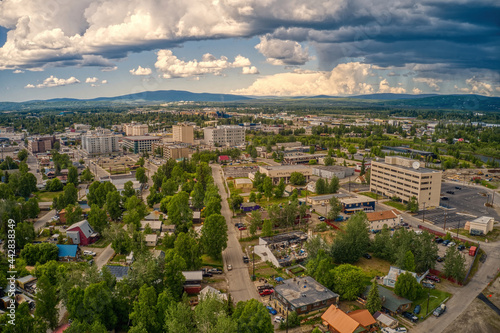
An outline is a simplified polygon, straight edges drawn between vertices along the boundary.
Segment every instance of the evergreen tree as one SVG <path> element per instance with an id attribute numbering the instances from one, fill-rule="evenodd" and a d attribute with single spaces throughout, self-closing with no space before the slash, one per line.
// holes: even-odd
<path id="1" fill-rule="evenodd" d="M 367 299 L 366 305 L 366 309 L 372 314 L 380 310 L 382 306 L 382 302 L 380 296 L 379 297 L 378 285 L 376 281 L 377 280 L 373 280 Z"/>
<path id="2" fill-rule="evenodd" d="M 35 311 L 35 315 L 42 318 L 47 323 L 49 327 L 53 330 L 57 327 L 58 323 L 58 310 L 57 305 L 59 301 L 57 296 L 56 287 L 51 284 L 49 278 L 43 274 L 37 281 L 37 292 L 35 298 L 36 306 Z"/>

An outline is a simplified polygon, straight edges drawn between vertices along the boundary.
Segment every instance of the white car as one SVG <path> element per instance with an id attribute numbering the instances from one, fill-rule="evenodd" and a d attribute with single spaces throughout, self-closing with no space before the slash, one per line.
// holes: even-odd
<path id="1" fill-rule="evenodd" d="M 85 255 L 89 255 L 96 256 L 96 253 L 92 251 L 86 250 L 84 250 L 83 253 Z"/>
<path id="2" fill-rule="evenodd" d="M 456 245 L 456 243 L 455 242 L 451 242 L 446 246 L 451 247 Z"/>
<path id="3" fill-rule="evenodd" d="M 284 318 L 280 316 L 276 316 L 274 319 L 274 322 L 279 323 L 284 322 L 285 320 Z"/>

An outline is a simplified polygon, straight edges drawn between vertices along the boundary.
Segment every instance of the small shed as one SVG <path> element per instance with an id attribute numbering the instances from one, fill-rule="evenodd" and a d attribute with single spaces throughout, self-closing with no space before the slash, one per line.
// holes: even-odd
<path id="1" fill-rule="evenodd" d="M 150 246 L 153 247 L 157 245 L 158 237 L 156 234 L 149 234 L 145 236 L 145 238 L 146 246 Z"/>
<path id="2" fill-rule="evenodd" d="M 373 314 L 373 316 L 377 322 L 381 327 L 385 327 L 396 328 L 399 324 L 399 322 L 394 318 L 388 314 L 385 314 L 381 312 L 378 311 Z"/>

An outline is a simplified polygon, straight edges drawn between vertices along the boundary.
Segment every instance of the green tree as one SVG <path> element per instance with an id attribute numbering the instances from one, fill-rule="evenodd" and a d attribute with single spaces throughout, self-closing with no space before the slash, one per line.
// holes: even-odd
<path id="1" fill-rule="evenodd" d="M 366 305 L 366 309 L 372 314 L 373 314 L 381 309 L 382 305 L 382 301 L 379 295 L 378 286 L 378 285 L 375 279 L 374 279 L 368 294 Z"/>
<path id="2" fill-rule="evenodd" d="M 290 183 L 294 185 L 303 185 L 306 183 L 306 179 L 304 175 L 302 173 L 298 172 L 292 172 L 291 176 L 290 177 Z"/>
<path id="3" fill-rule="evenodd" d="M 157 303 L 157 299 L 156 292 L 153 286 L 143 285 L 140 289 L 138 298 L 133 304 L 133 310 L 130 314 L 130 318 L 134 327 L 142 326 L 145 331 L 149 333 L 160 332 L 160 328 L 158 324 L 156 310 Z"/>
<path id="4" fill-rule="evenodd" d="M 16 223 L 15 231 L 15 241 L 16 251 L 20 251 L 22 249 L 27 245 L 25 244 L 31 243 L 35 238 L 35 233 L 33 225 L 33 223 L 29 222 L 25 221 L 27 222 L 22 222 Z M 8 242 L 4 241 L 5 246 L 7 246 Z M 10 217 L 13 215 L 9 216 Z"/>
<path id="5" fill-rule="evenodd" d="M 310 146 L 309 151 L 310 154 L 314 154 L 315 152 L 315 147 L 314 146 Z"/>
<path id="6" fill-rule="evenodd" d="M 87 167 L 88 168 L 84 169 L 81 175 L 81 180 L 85 182 L 90 182 L 93 178 L 93 176 L 89 168 Z"/>
<path id="7" fill-rule="evenodd" d="M 202 228 L 202 233 L 201 240 L 204 247 L 205 252 L 213 258 L 216 259 L 220 259 L 222 255 L 222 251 L 227 247 L 228 236 L 228 232 L 227 225 L 225 219 L 222 215 L 218 214 L 213 214 L 206 218 L 204 224 Z"/>
<path id="8" fill-rule="evenodd" d="M 115 221 L 119 220 L 122 216 L 123 212 L 121 205 L 121 199 L 120 195 L 118 191 L 112 191 L 107 193 L 106 198 L 106 202 L 105 207 L 106 211 L 109 215 L 112 220 Z"/>
<path id="9" fill-rule="evenodd" d="M 331 166 L 335 164 L 335 160 L 331 157 L 329 157 L 329 156 L 324 159 L 325 166 Z"/>
<path id="10" fill-rule="evenodd" d="M 124 189 L 122 192 L 122 194 L 125 199 L 124 202 L 128 198 L 136 195 L 136 191 L 133 186 L 133 182 L 131 181 L 127 181 L 124 185 Z"/>
<path id="11" fill-rule="evenodd" d="M 262 303 L 255 299 L 251 299 L 245 302 L 239 302 L 233 314 L 233 318 L 237 324 L 237 332 L 246 333 L 258 332 L 261 333 L 274 333 L 274 328 L 267 310 Z"/>
<path id="12" fill-rule="evenodd" d="M 253 236 L 255 235 L 258 228 L 261 227 L 262 227 L 262 215 L 260 211 L 261 210 L 255 210 L 251 212 L 250 224 L 249 229 L 250 234 Z"/>
<path id="13" fill-rule="evenodd" d="M 191 228 L 192 224 L 192 211 L 189 207 L 189 195 L 185 192 L 182 191 L 173 196 L 168 205 L 168 219 L 170 223 L 176 225 L 176 232 L 187 232 Z"/>
<path id="14" fill-rule="evenodd" d="M 408 202 L 407 205 L 406 209 L 413 213 L 417 212 L 419 208 L 419 205 L 416 197 L 414 196 L 412 196 Z"/>
<path id="15" fill-rule="evenodd" d="M 330 182 L 328 186 L 328 193 L 337 193 L 340 187 L 339 180 L 336 176 L 333 176 L 333 177 Z"/>
<path id="16" fill-rule="evenodd" d="M 167 309 L 165 315 L 165 326 L 164 328 L 166 332 L 187 333 L 195 332 L 196 331 L 195 327 L 194 314 L 187 302 L 179 302 L 177 303 L 172 303 Z"/>
<path id="17" fill-rule="evenodd" d="M 329 206 L 330 206 L 328 211 L 327 218 L 330 220 L 334 220 L 338 217 L 340 213 L 343 209 L 343 207 L 340 201 L 334 195 L 329 201 Z"/>
<path id="18" fill-rule="evenodd" d="M 78 198 L 78 190 L 73 183 L 68 183 L 64 188 L 63 194 L 63 199 L 65 206 L 72 204 L 74 205 L 77 204 Z"/>
<path id="19" fill-rule="evenodd" d="M 272 181 L 270 177 L 266 177 L 264 180 L 263 184 L 263 188 L 264 194 L 267 198 L 269 202 L 269 200 L 272 196 L 273 185 Z"/>
<path id="20" fill-rule="evenodd" d="M 25 211 L 28 218 L 32 218 L 33 219 L 37 217 L 40 212 L 38 201 L 36 198 L 37 197 L 31 197 L 23 206 L 23 210 Z"/>
<path id="21" fill-rule="evenodd" d="M 98 283 L 90 284 L 85 290 L 83 300 L 83 305 L 85 309 L 86 316 L 85 318 L 88 323 L 93 323 L 98 321 L 104 324 L 108 330 L 112 329 L 115 325 L 117 321 L 116 315 L 113 310 L 113 300 L 112 295 L 105 281 Z"/>
<path id="22" fill-rule="evenodd" d="M 229 200 L 231 208 L 233 211 L 233 215 L 236 210 L 239 210 L 240 206 L 243 202 L 244 201 L 243 197 L 235 193 L 232 193 Z"/>
<path id="23" fill-rule="evenodd" d="M 407 271 L 414 272 L 416 271 L 415 260 L 413 253 L 409 250 L 410 251 L 407 251 L 405 255 L 404 264 L 402 268 L 403 269 Z"/>
<path id="24" fill-rule="evenodd" d="M 78 171 L 76 167 L 72 166 L 68 168 L 68 180 L 67 178 L 68 183 L 71 183 L 77 186 L 79 182 L 78 179 Z"/>
<path id="25" fill-rule="evenodd" d="M 46 188 L 47 191 L 51 192 L 55 192 L 60 191 L 63 189 L 63 185 L 59 179 L 57 178 L 55 178 L 50 181 L 47 181 Z"/>
<path id="26" fill-rule="evenodd" d="M 344 232 L 337 233 L 337 235 L 331 247 L 331 252 L 334 258 L 337 263 L 354 263 L 366 252 L 370 244 L 368 225 L 366 214 L 363 212 L 358 212 L 349 218 L 345 227 Z"/>
<path id="27" fill-rule="evenodd" d="M 57 296 L 56 287 L 51 284 L 49 278 L 43 274 L 37 281 L 37 292 L 35 298 L 36 307 L 35 310 L 35 316 L 42 318 L 53 331 L 57 327 L 58 323 L 58 310 L 57 305 L 59 301 Z"/>
<path id="28" fill-rule="evenodd" d="M 197 270 L 201 266 L 200 249 L 197 239 L 193 237 L 188 233 L 181 232 L 177 236 L 177 238 L 174 243 L 174 248 L 177 254 L 183 258 L 186 266 L 186 269 L 191 270 Z M 205 228 L 206 222 L 204 226 Z"/>
<path id="29" fill-rule="evenodd" d="M 88 220 L 89 224 L 93 227 L 93 229 L 99 233 L 103 233 L 102 232 L 107 226 L 108 222 L 108 218 L 105 210 L 100 208 L 95 204 L 93 204 L 90 211 L 88 215 Z"/>
<path id="30" fill-rule="evenodd" d="M 143 167 L 145 163 L 144 157 L 140 157 L 138 161 L 137 160 L 137 165 L 140 165 L 138 166 Z"/>
<path id="31" fill-rule="evenodd" d="M 141 167 L 138 167 L 136 171 L 136 179 L 142 184 L 146 184 L 148 181 L 148 177 L 147 177 L 145 168 Z"/>
<path id="32" fill-rule="evenodd" d="M 333 290 L 340 295 L 341 299 L 348 300 L 355 300 L 364 290 L 366 285 L 365 282 L 367 277 L 361 268 L 347 264 L 343 264 L 333 269 Z"/>
<path id="33" fill-rule="evenodd" d="M 320 178 L 316 181 L 315 190 L 317 194 L 325 194 L 326 192 L 325 180 L 321 178 Z"/>
<path id="34" fill-rule="evenodd" d="M 71 225 L 82 220 L 83 218 L 82 213 L 83 215 L 83 211 L 82 209 L 79 205 L 77 206 L 71 204 L 66 207 L 66 224 Z"/>
<path id="35" fill-rule="evenodd" d="M 32 193 L 36 191 L 37 180 L 35 176 L 31 173 L 26 173 L 22 175 L 21 175 L 19 179 L 19 184 L 18 193 L 20 196 L 27 197 Z"/>
<path id="36" fill-rule="evenodd" d="M 54 244 L 48 243 L 44 243 L 34 244 L 28 243 L 20 252 L 21 257 L 25 260 L 27 264 L 32 266 L 37 263 L 44 264 L 49 261 L 56 260 L 58 259 L 58 247 Z"/>
<path id="37" fill-rule="evenodd" d="M 466 267 L 465 263 L 466 263 L 464 256 L 457 250 L 456 246 L 448 248 L 446 252 L 446 259 L 444 265 L 444 273 L 447 277 L 451 277 L 458 282 L 462 282 L 464 280 L 466 273 Z"/>
<path id="38" fill-rule="evenodd" d="M 422 287 L 411 273 L 407 272 L 406 273 L 400 274 L 397 279 L 395 284 L 394 293 L 400 296 L 408 299 L 412 301 L 416 300 L 420 295 L 422 291 Z"/>
<path id="39" fill-rule="evenodd" d="M 17 157 L 20 161 L 25 161 L 28 157 L 28 151 L 25 149 L 23 149 L 18 152 Z"/>
<path id="40" fill-rule="evenodd" d="M 161 187 L 162 193 L 163 195 L 170 196 L 174 195 L 177 191 L 179 186 L 178 185 L 173 179 L 167 179 L 165 178 L 162 183 Z M 201 193 L 203 193 L 203 188 L 202 184 L 196 183 L 201 186 Z M 195 191 L 200 191 L 198 187 L 198 190 L 195 184 L 195 188 L 194 186 Z"/>
<path id="41" fill-rule="evenodd" d="M 186 263 L 182 258 L 175 250 L 171 249 L 166 251 L 165 255 L 164 280 L 164 284 L 174 299 L 175 300 L 179 300 L 183 293 L 183 286 L 185 279 L 182 273 L 183 270 L 186 270 Z"/>
<path id="42" fill-rule="evenodd" d="M 283 179 L 281 179 L 275 190 L 275 197 L 278 198 L 282 198 L 284 194 L 285 188 L 286 186 Z"/>
<path id="43" fill-rule="evenodd" d="M 249 198 L 249 202 L 254 202 L 254 204 L 257 200 L 255 192 L 251 191 L 253 192 L 250 192 Z"/>
<path id="44" fill-rule="evenodd" d="M 35 332 L 47 332 L 47 325 L 44 320 L 39 317 L 34 317 L 31 315 L 29 306 L 27 302 L 22 302 L 16 310 L 16 316 L 15 325 L 12 325 L 7 322 L 11 320 L 6 313 L 0 317 L 0 324 L 2 328 L 2 333 L 12 333 Z"/>
<path id="45" fill-rule="evenodd" d="M 207 217 L 214 214 L 220 214 L 221 210 L 221 201 L 220 196 L 216 195 L 218 196 L 212 196 L 208 197 L 208 201 L 206 203 L 206 207 L 204 211 L 205 218 L 206 217 Z"/>
<path id="46" fill-rule="evenodd" d="M 262 229 L 262 236 L 264 237 L 268 237 L 272 235 L 273 231 L 272 232 L 273 227 L 272 223 L 269 219 L 264 221 Z"/>
<path id="47" fill-rule="evenodd" d="M 380 232 L 376 234 L 371 248 L 374 256 L 385 260 L 392 261 L 392 245 L 391 234 L 390 230 L 386 224 L 385 224 Z"/>

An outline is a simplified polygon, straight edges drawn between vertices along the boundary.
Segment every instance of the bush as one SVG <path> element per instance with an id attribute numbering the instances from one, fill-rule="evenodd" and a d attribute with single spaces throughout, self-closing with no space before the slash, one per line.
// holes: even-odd
<path id="1" fill-rule="evenodd" d="M 327 230 L 328 230 L 328 225 L 324 222 L 322 222 L 316 226 L 315 229 L 316 232 L 323 232 Z"/>

